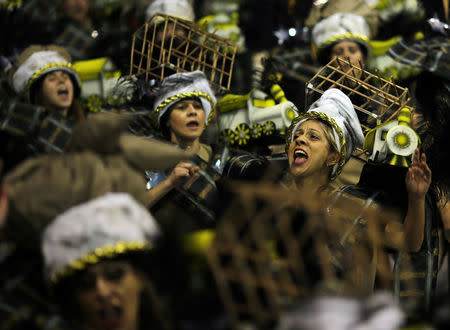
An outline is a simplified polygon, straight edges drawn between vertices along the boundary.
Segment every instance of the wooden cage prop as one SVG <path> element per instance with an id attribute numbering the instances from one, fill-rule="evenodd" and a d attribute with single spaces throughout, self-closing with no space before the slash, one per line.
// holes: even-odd
<path id="1" fill-rule="evenodd" d="M 222 38 L 215 34 L 206 32 L 195 25 L 195 23 L 184 19 L 163 14 L 157 13 L 133 34 L 130 69 L 130 76 L 143 77 L 147 81 L 154 78 L 161 79 L 173 73 L 200 70 L 204 72 L 215 92 L 219 94 L 230 89 L 231 81 L 237 46 L 227 39 Z"/>
<path id="2" fill-rule="evenodd" d="M 308 106 L 315 98 L 311 101 L 311 96 L 315 93 L 323 94 L 328 88 L 337 88 L 341 90 L 351 99 L 355 109 L 359 115 L 361 126 L 364 134 L 379 125 L 396 118 L 401 109 L 406 108 L 412 108 L 409 104 L 411 100 L 409 94 L 408 89 L 395 84 L 392 80 L 390 82 L 379 75 L 362 69 L 363 65 L 356 66 L 351 64 L 349 60 L 346 60 L 336 57 L 326 65 L 307 83 L 306 90 Z"/>
<path id="3" fill-rule="evenodd" d="M 321 273 L 321 287 L 330 289 L 336 294 L 360 296 L 370 293 L 367 270 L 374 266 L 373 253 L 378 250 L 378 257 L 382 258 L 384 241 L 383 234 L 387 219 L 392 219 L 393 213 L 369 206 L 365 200 L 346 195 L 320 200 L 312 197 L 308 200 L 301 200 L 293 193 L 272 185 L 262 183 L 258 184 L 240 184 L 235 186 L 236 200 L 223 217 L 216 232 L 216 236 L 207 256 L 219 290 L 220 295 L 232 325 L 233 329 L 271 329 L 281 315 L 303 299 L 316 296 L 318 287 L 309 282 L 315 280 L 310 261 Z M 392 279 L 392 273 L 388 265 L 385 267 L 377 266 L 378 281 L 387 287 Z M 338 277 L 336 264 L 340 264 L 344 271 Z M 307 260 L 308 253 L 304 253 L 306 248 L 312 252 L 312 259 Z"/>

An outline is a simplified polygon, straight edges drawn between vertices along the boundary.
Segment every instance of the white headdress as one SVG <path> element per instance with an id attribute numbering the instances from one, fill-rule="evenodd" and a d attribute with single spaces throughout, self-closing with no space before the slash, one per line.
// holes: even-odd
<path id="1" fill-rule="evenodd" d="M 112 258 L 125 253 L 150 250 L 155 239 L 159 233 L 158 225 L 145 207 L 135 201 L 130 195 L 123 193 L 109 193 L 88 202 L 74 207 L 59 215 L 43 232 L 42 248 L 45 264 L 45 273 L 47 280 L 55 284 L 62 278 L 86 267 L 91 264 L 95 264 L 106 258 Z"/>
<path id="2" fill-rule="evenodd" d="M 312 30 L 312 41 L 317 50 L 317 56 L 320 62 L 324 63 L 328 63 L 330 59 L 325 59 L 324 56 L 330 47 L 339 41 L 348 40 L 354 41 L 360 44 L 365 52 L 367 57 L 369 57 L 371 52 L 371 47 L 369 43 L 370 37 L 370 28 L 363 16 L 351 13 L 336 13 L 316 23 Z"/>
<path id="3" fill-rule="evenodd" d="M 148 20 L 156 13 L 160 13 L 182 18 L 192 21 L 194 21 L 195 17 L 193 9 L 190 3 L 186 0 L 155 0 L 147 7 L 146 14 L 146 19 Z"/>
<path id="4" fill-rule="evenodd" d="M 402 311 L 391 294 L 384 292 L 378 292 L 368 297 L 361 299 L 346 297 L 336 297 L 326 296 L 313 298 L 282 316 L 276 330 L 296 329 L 301 330 L 313 329 L 318 330 L 330 329 L 330 324 L 333 324 L 332 328 L 336 330 L 350 329 L 369 330 L 382 329 L 391 330 L 398 329 L 404 321 L 404 316 Z"/>
<path id="5" fill-rule="evenodd" d="M 293 120 L 287 136 L 289 140 L 287 142 L 287 150 L 294 137 L 294 135 L 299 126 L 304 122 L 312 119 L 324 121 L 331 126 L 337 144 L 338 150 L 341 155 L 340 161 L 333 168 L 331 175 L 332 179 L 338 175 L 356 147 L 362 146 L 364 139 L 360 123 L 351 101 L 343 92 L 335 88 L 331 88 L 324 92 L 320 99 L 313 103 L 308 111 L 300 115 Z"/>
<path id="6" fill-rule="evenodd" d="M 31 86 L 42 76 L 53 71 L 61 70 L 67 72 L 71 77 L 74 83 L 75 93 L 79 93 L 81 84 L 78 75 L 72 67 L 72 63 L 70 61 L 70 55 L 62 53 L 62 50 L 58 49 L 60 47 L 52 46 L 48 47 L 42 46 L 31 46 L 22 53 L 30 52 L 30 55 L 21 63 L 13 74 L 12 79 L 12 86 L 16 93 L 21 94 L 27 92 L 29 100 L 31 95 L 29 94 Z M 33 48 L 37 51 L 32 52 Z"/>
<path id="7" fill-rule="evenodd" d="M 216 99 L 207 79 L 205 75 L 202 71 L 197 70 L 197 71 L 182 73 L 176 73 L 165 78 L 162 82 L 161 87 L 165 92 L 158 96 L 154 105 L 154 109 L 158 114 L 158 122 L 160 123 L 161 118 L 164 114 L 171 106 L 180 101 L 187 98 L 199 98 L 205 112 L 205 123 L 207 124 L 211 120 L 216 102 Z"/>

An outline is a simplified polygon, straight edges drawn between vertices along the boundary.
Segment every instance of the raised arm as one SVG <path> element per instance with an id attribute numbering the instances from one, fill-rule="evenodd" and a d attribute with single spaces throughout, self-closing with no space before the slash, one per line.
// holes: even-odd
<path id="1" fill-rule="evenodd" d="M 417 148 L 413 158 L 413 162 L 406 175 L 405 180 L 406 187 L 408 194 L 408 207 L 406 216 L 404 220 L 403 224 L 398 224 L 390 223 L 385 227 L 387 245 L 395 249 L 401 249 L 411 252 L 415 252 L 419 251 L 424 239 L 425 211 L 425 197 L 431 183 L 431 171 L 426 162 L 426 156 L 423 152 L 421 155 Z"/>

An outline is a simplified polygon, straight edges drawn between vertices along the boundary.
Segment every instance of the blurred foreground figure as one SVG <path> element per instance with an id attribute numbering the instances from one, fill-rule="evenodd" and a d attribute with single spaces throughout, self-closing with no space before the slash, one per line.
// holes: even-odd
<path id="1" fill-rule="evenodd" d="M 145 190 L 144 169 L 160 170 L 172 166 L 182 160 L 190 158 L 192 154 L 175 148 L 162 142 L 140 138 L 123 133 L 129 122 L 128 117 L 112 114 L 97 114 L 75 127 L 70 152 L 62 155 L 49 155 L 29 159 L 7 174 L 3 182 L 8 191 L 9 205 L 7 217 L 4 221 L 0 274 L 3 284 L 0 288 L 2 297 L 7 307 L 0 315 L 3 320 L 15 319 L 11 323 L 12 329 L 35 329 L 37 324 L 51 330 L 56 307 L 47 298 L 43 277 L 36 270 L 41 268 L 42 259 L 39 250 L 42 231 L 56 216 L 71 207 L 88 201 L 109 192 L 125 192 L 144 205 L 148 204 L 149 198 Z M 28 313 L 20 313 L 21 306 L 26 306 Z M 1 211 L 5 210 L 3 196 Z"/>
<path id="2" fill-rule="evenodd" d="M 81 325 L 83 329 L 99 330 L 104 329 L 128 330 L 149 329 L 165 329 L 162 319 L 158 319 L 159 304 L 143 268 L 148 265 L 148 254 L 152 249 L 159 234 L 158 226 L 146 209 L 127 194 L 108 194 L 68 210 L 56 218 L 46 229 L 43 234 L 42 250 L 45 263 L 45 277 L 52 286 L 55 297 L 65 316 L 74 323 Z"/>
<path id="3" fill-rule="evenodd" d="M 161 170 L 172 166 L 183 159 L 189 159 L 194 154 L 179 149 L 160 141 L 140 138 L 124 132 L 129 123 L 130 117 L 113 114 L 95 114 L 89 119 L 80 123 L 74 129 L 68 153 L 61 155 L 51 155 L 31 158 L 22 163 L 6 176 L 4 182 L 8 188 L 11 208 L 5 226 L 4 231 L 8 238 L 19 242 L 24 246 L 33 247 L 43 227 L 58 214 L 73 206 L 109 192 L 126 192 L 147 207 L 152 199 L 145 190 L 145 182 L 143 174 L 145 169 Z"/>

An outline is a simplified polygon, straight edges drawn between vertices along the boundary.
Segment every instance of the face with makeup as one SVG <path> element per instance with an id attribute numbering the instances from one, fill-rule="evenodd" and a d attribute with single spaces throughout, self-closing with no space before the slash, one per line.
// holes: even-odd
<path id="1" fill-rule="evenodd" d="M 332 167 L 339 161 L 339 153 L 332 148 L 330 142 L 330 133 L 325 130 L 332 130 L 322 122 L 315 120 L 307 120 L 300 125 L 295 132 L 293 139 L 289 147 L 288 156 L 291 174 L 296 178 L 304 178 L 310 176 L 324 176 L 328 177 Z"/>
<path id="2" fill-rule="evenodd" d="M 200 138 L 205 127 L 205 113 L 201 101 L 198 99 L 185 99 L 176 103 L 169 109 L 170 113 L 167 122 L 170 132 L 170 137 L 172 142 L 179 144 L 182 142 L 192 142 Z"/>
<path id="3" fill-rule="evenodd" d="M 139 315 L 140 297 L 143 287 L 143 281 L 132 266 L 128 263 L 124 261 L 105 261 L 98 264 L 90 266 L 81 274 L 77 280 L 77 285 L 75 291 L 75 299 L 79 307 L 81 320 L 80 320 L 87 329 L 96 330 L 104 329 L 113 330 L 137 330 L 139 325 Z"/>
<path id="4" fill-rule="evenodd" d="M 43 79 L 42 86 L 38 96 L 37 103 L 43 106 L 47 109 L 51 111 L 59 111 L 61 112 L 69 109 L 72 104 L 74 96 L 74 87 L 70 76 L 67 72 L 63 71 L 53 71 L 45 75 Z"/>
<path id="5" fill-rule="evenodd" d="M 364 70 L 365 64 L 364 54 L 360 45 L 356 42 L 348 40 L 344 40 L 339 42 L 332 46 L 331 50 L 330 59 L 337 57 L 343 59 L 347 61 L 349 60 L 352 65 L 357 67 L 361 67 L 361 65 Z M 347 64 L 340 62 L 345 72 L 347 72 L 351 67 Z M 360 70 L 354 72 L 359 79 L 360 74 Z"/>

